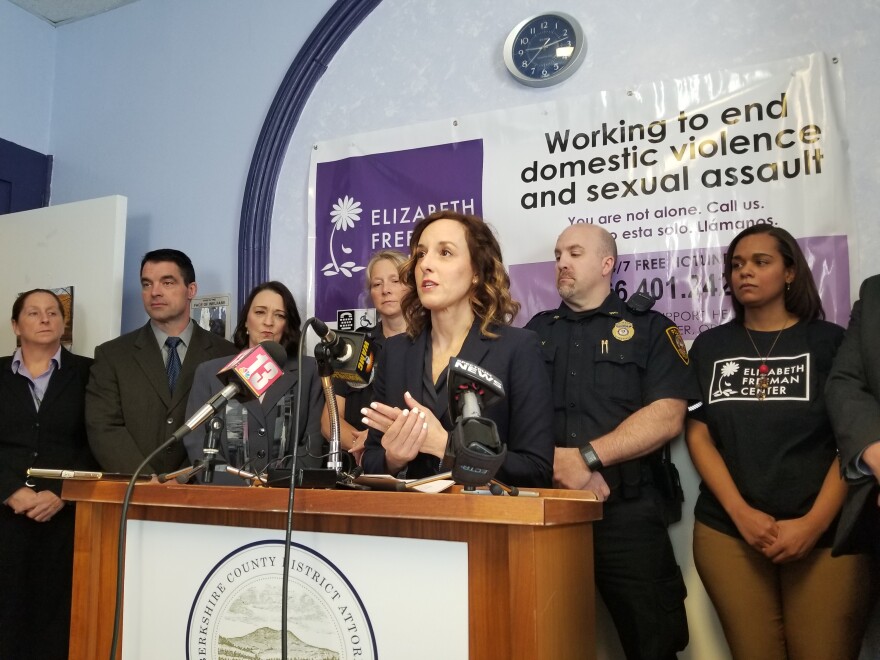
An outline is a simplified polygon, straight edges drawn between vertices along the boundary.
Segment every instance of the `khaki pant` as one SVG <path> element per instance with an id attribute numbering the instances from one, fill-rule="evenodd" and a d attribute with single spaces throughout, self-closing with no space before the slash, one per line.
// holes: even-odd
<path id="1" fill-rule="evenodd" d="M 867 616 L 871 586 L 869 556 L 854 555 L 831 558 L 830 548 L 816 548 L 801 560 L 776 565 L 742 540 L 714 530 L 698 522 L 694 529 L 694 561 L 702 581 L 716 609 L 734 660 L 855 660 L 858 656 Z"/>

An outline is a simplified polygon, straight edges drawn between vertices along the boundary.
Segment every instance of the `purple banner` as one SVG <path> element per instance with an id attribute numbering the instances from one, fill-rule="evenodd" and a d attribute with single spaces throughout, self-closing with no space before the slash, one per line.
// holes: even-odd
<path id="1" fill-rule="evenodd" d="M 482 139 L 413 149 L 348 158 L 317 164 L 315 202 L 316 243 L 315 256 L 315 313 L 320 319 L 335 320 L 338 310 L 371 307 L 362 273 L 371 255 L 377 250 L 393 248 L 408 253 L 410 235 L 416 222 L 436 210 L 447 210 L 482 215 L 483 144 Z"/>
<path id="2" fill-rule="evenodd" d="M 647 292 L 657 300 L 654 309 L 665 314 L 678 325 L 685 339 L 692 340 L 702 331 L 732 319 L 730 295 L 725 286 L 723 276 L 724 248 L 704 248 L 619 255 L 611 287 L 623 299 L 637 291 Z M 818 288 L 827 319 L 846 327 L 850 311 L 850 285 L 847 240 L 845 236 L 806 237 L 798 240 L 809 264 Z M 555 261 L 510 266 L 512 295 L 523 306 L 514 324 L 522 326 L 537 312 L 557 307 L 560 301 L 555 285 Z"/>

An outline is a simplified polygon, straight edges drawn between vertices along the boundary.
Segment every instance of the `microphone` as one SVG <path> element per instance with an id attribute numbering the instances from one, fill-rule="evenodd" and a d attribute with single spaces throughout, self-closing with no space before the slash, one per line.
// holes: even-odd
<path id="1" fill-rule="evenodd" d="M 506 396 L 500 379 L 478 365 L 453 356 L 450 360 L 448 376 L 449 407 L 452 419 L 456 419 L 460 416 L 471 417 L 478 417 L 483 407 L 489 407 Z"/>
<path id="2" fill-rule="evenodd" d="M 229 465 L 224 465 L 223 468 L 228 473 L 239 477 L 248 482 L 253 486 L 266 486 L 266 478 L 260 475 L 255 474 L 239 468 L 235 468 Z"/>
<path id="3" fill-rule="evenodd" d="M 505 394 L 501 381 L 487 370 L 454 356 L 449 363 L 448 376 L 449 408 L 451 417 L 456 421 L 449 438 L 443 462 L 446 467 L 451 466 L 453 479 L 467 488 L 473 488 L 484 485 L 494 479 L 506 457 L 507 448 L 501 441 L 494 421 L 482 416 L 482 410 L 503 398 Z"/>
<path id="4" fill-rule="evenodd" d="M 200 408 L 172 434 L 171 438 L 178 441 L 206 421 L 226 404 L 232 398 L 239 395 L 242 400 L 247 400 L 261 396 L 283 374 L 278 362 L 283 364 L 286 359 L 286 350 L 276 342 L 267 341 L 243 351 L 236 356 L 218 372 L 217 377 L 227 385 Z"/>
<path id="5" fill-rule="evenodd" d="M 375 357 L 372 344 L 365 333 L 331 330 L 321 319 L 313 318 L 311 322 L 311 326 L 321 340 L 323 352 L 330 362 L 333 369 L 333 377 L 343 380 L 356 387 L 364 387 L 372 382 Z"/>

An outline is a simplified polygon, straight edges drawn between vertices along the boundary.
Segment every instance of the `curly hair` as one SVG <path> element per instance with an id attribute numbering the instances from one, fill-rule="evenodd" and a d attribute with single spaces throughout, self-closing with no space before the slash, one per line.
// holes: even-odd
<path id="1" fill-rule="evenodd" d="M 400 304 L 407 323 L 407 333 L 412 339 L 423 331 L 428 322 L 429 313 L 422 305 L 418 296 L 415 273 L 418 262 L 417 249 L 422 233 L 433 222 L 443 219 L 456 221 L 464 227 L 470 257 L 477 279 L 470 289 L 469 298 L 471 308 L 480 321 L 480 331 L 483 336 L 493 338 L 499 336 L 491 331 L 492 325 L 509 325 L 520 309 L 520 304 L 510 296 L 510 279 L 503 263 L 500 247 L 492 228 L 479 217 L 450 211 L 438 211 L 419 221 L 413 232 L 410 244 L 410 256 L 400 269 L 403 283 L 409 287 Z"/>

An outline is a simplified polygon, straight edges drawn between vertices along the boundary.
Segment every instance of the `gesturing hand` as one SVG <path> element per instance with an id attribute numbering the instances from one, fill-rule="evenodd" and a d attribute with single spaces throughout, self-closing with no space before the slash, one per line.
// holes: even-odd
<path id="1" fill-rule="evenodd" d="M 390 472 L 395 473 L 407 465 L 419 452 L 431 454 L 440 458 L 444 455 L 447 442 L 448 434 L 439 421 L 429 409 L 422 406 L 407 392 L 404 396 L 408 409 L 404 410 L 377 402 L 371 403 L 369 408 L 362 409 L 363 423 L 383 433 L 381 444 L 385 450 L 386 463 Z"/>

